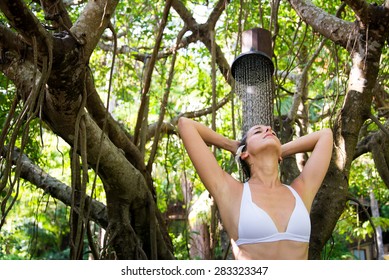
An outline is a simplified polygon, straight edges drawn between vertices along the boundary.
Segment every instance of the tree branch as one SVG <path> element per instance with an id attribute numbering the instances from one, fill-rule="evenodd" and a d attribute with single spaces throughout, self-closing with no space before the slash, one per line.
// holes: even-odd
<path id="1" fill-rule="evenodd" d="M 380 143 L 373 143 L 375 144 L 371 145 L 371 150 L 373 157 L 375 165 L 380 176 L 387 187 L 389 188 L 389 166 L 386 160 L 385 156 L 385 152 Z"/>
<path id="2" fill-rule="evenodd" d="M 178 121 L 179 118 L 183 116 L 189 118 L 194 118 L 210 114 L 212 113 L 212 107 L 208 107 L 200 110 L 195 111 L 187 112 L 180 114 L 174 118 L 172 119 L 171 123 L 174 125 L 176 125 Z M 223 106 L 232 98 L 233 92 L 230 92 L 230 93 L 217 103 L 215 107 L 216 110 L 220 109 Z"/>
<path id="3" fill-rule="evenodd" d="M 347 195 L 348 200 L 352 201 L 358 204 L 367 217 L 373 229 L 374 233 L 374 237 L 375 243 L 374 241 L 376 248 L 376 252 L 378 252 L 378 248 L 377 235 L 376 228 L 370 214 L 369 213 L 365 207 L 360 201 L 349 194 L 348 197 Z"/>
<path id="4" fill-rule="evenodd" d="M 87 79 L 87 86 L 88 96 L 86 105 L 89 113 L 98 126 L 102 129 L 104 125 L 105 118 L 107 122 L 105 131 L 110 139 L 115 145 L 115 146 L 123 151 L 127 160 L 136 168 L 142 173 L 146 180 L 148 187 L 150 191 L 155 198 L 155 191 L 153 188 L 153 184 L 151 176 L 147 171 L 144 162 L 144 160 L 139 150 L 136 146 L 132 141 L 131 136 L 125 132 L 125 131 L 113 117 L 108 112 L 108 116 L 106 116 L 107 112 L 105 107 L 97 92 L 93 83 L 92 75 L 89 75 Z"/>
<path id="5" fill-rule="evenodd" d="M 342 46 L 345 47 L 347 46 L 347 42 L 351 39 L 350 36 L 353 36 L 353 32 L 352 32 L 354 24 L 343 20 L 336 17 L 325 12 L 321 9 L 317 7 L 308 0 L 287 0 L 300 17 L 302 19 L 316 31 L 325 37 Z"/>
<path id="6" fill-rule="evenodd" d="M 382 131 L 383 132 L 389 137 L 389 131 L 376 117 L 372 114 L 369 115 L 370 118 Z"/>
<path id="7" fill-rule="evenodd" d="M 21 157 L 21 170 L 20 177 L 24 179 L 51 196 L 61 201 L 67 206 L 71 206 L 72 202 L 72 191 L 70 187 L 43 171 L 40 167 L 36 165 L 25 155 L 20 153 L 19 149 L 14 149 L 12 156 L 12 161 L 16 162 L 19 157 Z M 90 206 L 90 216 L 85 218 L 91 219 L 103 228 L 106 229 L 108 225 L 108 220 L 106 206 L 102 203 L 94 199 L 90 199 L 89 195 L 86 199 L 87 204 L 85 206 L 86 210 Z M 75 209 L 78 213 L 89 213 L 85 210 L 81 211 L 77 206 Z M 6 154 L 7 146 L 5 146 L 2 152 L 2 155 Z"/>
<path id="8" fill-rule="evenodd" d="M 170 14 L 171 0 L 167 0 L 166 4 L 165 4 L 162 18 L 153 50 L 153 52 L 150 58 L 147 62 L 147 70 L 145 74 L 144 83 L 142 90 L 141 97 L 141 103 L 139 109 L 135 128 L 134 137 L 134 143 L 139 146 L 142 153 L 143 153 L 147 131 L 145 125 L 147 125 L 148 118 L 149 102 L 149 91 L 151 84 L 152 75 L 161 43 L 163 34 L 168 20 L 168 15 Z"/>
<path id="9" fill-rule="evenodd" d="M 370 6 L 366 1 L 362 0 L 344 0 L 342 1 L 353 10 L 357 18 L 364 23 L 368 23 L 369 19 L 369 8 Z"/>
<path id="10" fill-rule="evenodd" d="M 198 24 L 195 20 L 192 15 L 181 1 L 177 0 L 172 0 L 172 6 L 180 16 L 188 28 L 190 30 L 194 33 L 196 33 L 199 38 L 211 53 L 212 49 L 209 25 L 207 24 Z M 225 57 L 223 52 L 220 47 L 216 44 L 215 48 L 216 58 L 216 62 L 222 74 L 227 82 L 231 85 L 233 84 L 233 80 L 230 71 L 230 66 Z M 222 1 L 219 1 L 216 7 L 220 8 L 215 10 L 214 16 L 220 15 L 223 10 L 220 5 Z"/>
<path id="11" fill-rule="evenodd" d="M 212 11 L 207 21 L 208 28 L 209 30 L 213 30 L 215 26 L 221 15 L 225 9 L 227 5 L 227 1 L 225 0 L 219 0 Z"/>
<path id="12" fill-rule="evenodd" d="M 20 36 L 17 36 L 17 34 L 13 32 L 13 31 L 2 24 L 0 24 L 0 49 L 5 56 L 5 52 L 9 51 L 10 50 L 18 52 L 25 59 L 26 59 L 27 53 L 27 46 L 28 46 L 25 42 L 21 40 Z M 2 55 L 0 63 L 3 63 L 4 58 Z M 29 53 L 32 60 L 32 56 L 31 51 Z"/>
<path id="13" fill-rule="evenodd" d="M 199 29 L 199 25 L 193 17 L 193 16 L 190 12 L 180 0 L 172 0 L 172 2 L 171 4 L 174 9 L 179 14 L 181 18 L 185 23 L 188 27 L 190 29 L 193 31 Z"/>
<path id="14" fill-rule="evenodd" d="M 361 155 L 369 152 L 372 154 L 375 165 L 378 172 L 381 178 L 388 188 L 389 186 L 389 151 L 388 147 L 389 139 L 389 135 L 387 127 L 389 123 L 389 120 L 383 126 L 377 119 L 375 122 L 380 124 L 380 130 L 377 131 L 368 135 L 363 139 L 359 142 L 356 148 L 353 159 L 355 159 Z"/>
<path id="15" fill-rule="evenodd" d="M 72 22 L 70 17 L 63 2 L 64 1 L 52 0 L 41 0 L 40 2 L 45 13 L 45 18 L 46 20 L 50 20 L 54 22 L 54 24 L 53 28 L 54 28 L 59 31 L 68 30 L 72 26 Z"/>
<path id="16" fill-rule="evenodd" d="M 166 58 L 173 54 L 174 50 L 177 48 L 177 50 L 186 48 L 189 44 L 197 42 L 200 39 L 198 35 L 194 33 L 192 33 L 192 34 L 182 39 L 177 47 L 174 47 L 165 50 L 158 53 L 157 58 L 158 60 Z M 150 57 L 150 53 L 140 53 L 138 49 L 131 48 L 127 45 L 123 45 L 119 47 L 118 47 L 116 51 L 116 54 L 128 54 L 134 57 L 134 59 L 143 63 Z M 99 41 L 98 45 L 102 50 L 107 51 L 113 52 L 115 50 L 114 49 L 113 45 L 110 45 L 106 43 L 100 42 Z"/>
<path id="17" fill-rule="evenodd" d="M 96 46 L 99 41 L 102 34 L 107 27 L 112 16 L 118 3 L 118 0 L 96 0 L 94 1 L 89 1 L 78 19 L 74 24 L 70 30 L 78 40 L 84 44 L 83 47 L 85 58 L 89 58 Z"/>
<path id="18" fill-rule="evenodd" d="M 16 29 L 23 38 L 23 40 L 31 46 L 32 46 L 32 38 L 35 37 L 37 42 L 37 48 L 39 52 L 47 53 L 47 45 L 46 40 L 52 38 L 50 34 L 46 31 L 39 21 L 32 13 L 28 8 L 24 2 L 20 0 L 5 0 L 0 2 L 0 8 L 1 10 L 7 18 L 12 27 Z"/>
<path id="19" fill-rule="evenodd" d="M 208 115 L 212 113 L 212 107 L 208 107 L 200 110 L 182 113 L 172 118 L 170 122 L 166 122 L 162 123 L 161 128 L 160 128 L 163 133 L 168 135 L 177 134 L 176 126 L 178 122 L 178 119 L 183 116 L 189 118 L 197 118 L 203 116 Z M 216 111 L 222 107 L 231 100 L 233 93 L 234 92 L 230 92 L 230 93 L 217 103 L 215 107 Z M 158 125 L 156 122 L 151 124 L 148 127 L 147 140 L 149 141 L 155 134 Z"/>
<path id="20" fill-rule="evenodd" d="M 323 39 L 322 40 L 312 56 L 311 55 L 310 59 L 305 65 L 301 73 L 296 81 L 296 91 L 294 94 L 293 98 L 292 105 L 288 113 L 288 119 L 292 121 L 296 118 L 299 106 L 301 103 L 306 97 L 307 94 L 306 87 L 307 89 L 308 71 L 310 70 L 313 63 L 319 54 L 323 47 L 326 41 L 327 40 Z"/>
<path id="21" fill-rule="evenodd" d="M 358 143 L 356 147 L 355 154 L 354 152 L 353 160 L 357 159 L 360 156 L 366 153 L 371 152 L 370 147 L 370 141 L 371 143 L 373 136 L 374 138 L 374 134 L 370 134 L 368 135 L 360 141 Z"/>

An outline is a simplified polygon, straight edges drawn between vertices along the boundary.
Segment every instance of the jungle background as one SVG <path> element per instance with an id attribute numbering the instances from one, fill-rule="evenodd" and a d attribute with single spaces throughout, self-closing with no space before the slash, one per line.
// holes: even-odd
<path id="1" fill-rule="evenodd" d="M 312 231 L 309 259 L 350 259 L 359 258 L 351 250 L 370 240 L 374 244 L 371 258 L 382 259 L 388 248 L 384 245 L 389 226 L 389 124 L 388 65 L 389 1 L 336 1 L 166 0 L 119 1 L 107 0 L 84 1 L 80 0 L 1 0 L 0 5 L 0 152 L 0 200 L 1 204 L 0 239 L 0 259 L 216 259 L 231 258 L 228 239 L 218 218 L 216 207 L 201 183 L 185 152 L 176 129 L 178 117 L 185 116 L 202 122 L 228 137 L 240 140 L 242 127 L 241 99 L 235 93 L 229 65 L 240 54 L 242 31 L 260 26 L 271 31 L 274 56 L 274 107 L 275 129 L 283 142 L 328 126 L 334 130 L 334 151 L 329 171 L 312 209 Z M 287 183 L 304 163 L 305 154 L 283 160 L 280 171 Z M 224 151 L 213 150 L 220 164 L 237 177 L 239 173 L 231 155 Z"/>

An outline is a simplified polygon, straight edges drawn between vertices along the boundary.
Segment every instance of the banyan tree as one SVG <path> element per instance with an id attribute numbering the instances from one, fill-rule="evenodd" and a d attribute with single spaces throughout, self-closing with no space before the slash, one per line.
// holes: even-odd
<path id="1" fill-rule="evenodd" d="M 253 125 L 260 123 L 273 125 L 282 143 L 310 132 L 321 124 L 331 127 L 334 133 L 334 150 L 329 170 L 312 208 L 312 232 L 309 257 L 318 260 L 350 198 L 349 178 L 353 161 L 362 154 L 371 153 L 377 171 L 385 185 L 389 186 L 387 51 L 389 28 L 389 0 L 376 2 L 346 0 L 330 4 L 325 1 L 290 0 L 286 1 L 192 1 L 170 0 L 131 1 L 103 0 L 88 1 L 48 0 L 35 1 L 0 0 L 0 94 L 1 120 L 0 149 L 0 231 L 9 227 L 25 186 L 22 182 L 29 182 L 31 193 L 43 189 L 42 196 L 62 202 L 68 213 L 66 244 L 70 249 L 69 259 L 85 258 L 85 246 L 91 259 L 172 259 L 176 257 L 172 236 L 181 234 L 186 228 L 195 197 L 200 199 L 202 190 L 182 151 L 175 126 L 179 117 L 200 118 L 214 128 L 237 138 Z M 45 157 L 44 130 L 63 142 L 70 162 L 66 179 L 59 179 L 49 163 L 67 157 L 58 147 L 53 147 L 52 158 Z M 205 216 L 202 231 L 208 235 L 209 250 L 205 258 L 215 258 L 218 241 L 224 237 L 214 233 L 219 229 L 216 209 L 211 206 L 213 223 Z M 284 159 L 281 168 L 282 180 L 288 184 L 305 160 L 303 156 Z M 176 248 L 185 243 L 183 251 L 189 251 L 190 240 L 196 233 L 187 231 L 184 238 L 173 240 Z M 231 172 L 235 172 L 230 155 L 226 156 L 214 150 L 215 154 Z M 91 224 L 98 226 L 104 234 L 97 236 Z M 222 251 L 229 246 L 222 244 Z"/>

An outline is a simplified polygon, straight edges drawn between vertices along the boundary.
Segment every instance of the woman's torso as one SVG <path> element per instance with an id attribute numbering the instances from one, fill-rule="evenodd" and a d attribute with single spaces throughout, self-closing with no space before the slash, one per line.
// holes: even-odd
<path id="1" fill-rule="evenodd" d="M 237 246 L 233 240 L 231 240 L 232 244 L 232 249 L 235 259 L 240 260 L 306 260 L 308 257 L 308 243 L 304 243 L 295 241 L 291 241 L 287 240 L 272 242 L 268 242 L 252 244 L 249 244 Z"/>
<path id="2" fill-rule="evenodd" d="M 239 238 L 239 222 L 243 188 L 243 184 L 239 182 L 231 182 L 230 188 L 224 192 L 216 199 L 223 223 L 231 239 L 232 243 L 233 252 L 236 259 L 307 259 L 308 249 L 308 242 L 302 242 L 290 240 L 283 240 L 268 242 L 264 242 L 248 244 L 243 244 L 239 246 L 235 243 Z M 262 208 L 273 220 L 279 232 L 283 232 L 287 230 L 288 224 L 296 202 L 296 200 L 291 191 L 284 187 L 271 191 L 257 190 L 252 185 L 252 202 Z"/>

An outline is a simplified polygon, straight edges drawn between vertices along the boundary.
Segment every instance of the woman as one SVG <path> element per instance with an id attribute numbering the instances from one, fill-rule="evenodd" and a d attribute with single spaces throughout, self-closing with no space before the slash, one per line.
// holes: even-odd
<path id="1" fill-rule="evenodd" d="M 253 127 L 249 130 L 241 143 L 237 141 L 228 139 L 202 124 L 186 118 L 181 117 L 178 124 L 179 132 L 185 147 L 203 183 L 215 200 L 219 210 L 223 224 L 231 240 L 233 251 L 235 259 L 307 259 L 311 226 L 309 218 L 309 214 L 313 200 L 325 176 L 331 158 L 333 141 L 331 129 L 325 129 L 307 135 L 283 145 L 269 126 L 258 125 Z M 238 181 L 220 167 L 207 145 L 214 145 L 237 155 L 238 159 L 247 167 L 249 178 L 245 183 Z M 312 152 L 301 173 L 289 186 L 282 184 L 279 178 L 278 163 L 282 158 L 299 152 Z"/>

